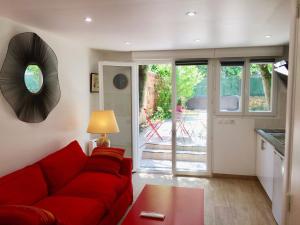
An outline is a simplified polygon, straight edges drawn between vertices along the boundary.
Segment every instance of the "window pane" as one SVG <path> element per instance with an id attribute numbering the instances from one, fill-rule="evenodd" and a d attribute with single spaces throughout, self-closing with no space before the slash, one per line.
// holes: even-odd
<path id="1" fill-rule="evenodd" d="M 243 70 L 243 66 L 237 65 L 223 65 L 222 67 L 221 65 L 220 84 L 220 105 L 219 107 L 221 112 L 240 112 L 241 110 L 241 96 L 242 84 Z"/>
<path id="2" fill-rule="evenodd" d="M 272 78 L 273 64 L 271 63 L 251 63 L 250 66 L 249 95 L 249 111 L 252 112 L 270 112 L 271 110 L 271 105 L 272 83 Z"/>

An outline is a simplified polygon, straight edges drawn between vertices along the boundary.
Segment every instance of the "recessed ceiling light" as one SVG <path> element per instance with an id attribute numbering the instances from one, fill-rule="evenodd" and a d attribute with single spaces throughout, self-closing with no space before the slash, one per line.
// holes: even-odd
<path id="1" fill-rule="evenodd" d="M 199 39 L 195 39 L 194 42 L 198 43 L 202 40 Z"/>
<path id="2" fill-rule="evenodd" d="M 186 15 L 192 17 L 196 15 L 198 13 L 194 11 L 190 11 L 186 13 Z"/>
<path id="3" fill-rule="evenodd" d="M 126 43 L 125 41 L 125 45 L 131 45 L 131 42 L 127 41 Z"/>
<path id="4" fill-rule="evenodd" d="M 269 35 L 265 35 L 265 38 L 271 38 L 273 36 Z"/>
<path id="5" fill-rule="evenodd" d="M 92 18 L 90 17 L 86 17 L 85 20 L 85 22 L 90 23 L 92 22 Z"/>

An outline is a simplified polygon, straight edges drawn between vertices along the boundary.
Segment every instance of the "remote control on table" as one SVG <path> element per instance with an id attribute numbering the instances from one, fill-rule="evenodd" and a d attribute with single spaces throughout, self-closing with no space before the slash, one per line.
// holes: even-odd
<path id="1" fill-rule="evenodd" d="M 143 210 L 140 214 L 141 217 L 145 217 L 150 218 L 159 219 L 163 220 L 165 217 L 165 215 L 160 213 L 154 212 L 144 211 Z"/>

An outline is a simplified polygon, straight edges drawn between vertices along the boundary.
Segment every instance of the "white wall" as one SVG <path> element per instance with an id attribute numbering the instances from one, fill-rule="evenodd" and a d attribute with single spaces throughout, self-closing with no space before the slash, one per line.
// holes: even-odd
<path id="1" fill-rule="evenodd" d="M 255 126 L 255 119 L 235 118 L 237 117 L 230 118 L 218 117 L 214 117 L 213 126 L 213 173 L 229 174 L 250 175 L 255 175 L 255 134 L 254 130 Z"/>
<path id="2" fill-rule="evenodd" d="M 103 60 L 103 53 L 97 50 L 90 50 L 90 56 L 89 54 L 90 62 L 90 69 L 89 73 L 98 73 L 98 62 L 102 60 Z M 99 94 L 97 93 L 90 93 L 90 113 L 94 111 L 99 110 Z M 94 138 L 98 137 L 98 135 L 91 135 L 92 138 Z"/>
<path id="3" fill-rule="evenodd" d="M 35 32 L 50 45 L 56 54 L 58 59 L 59 80 L 61 89 L 61 98 L 58 104 L 50 114 L 46 120 L 40 123 L 36 124 L 25 123 L 17 119 L 14 112 L 0 93 L 0 175 L 2 175 L 36 161 L 50 153 L 67 144 L 73 139 L 77 139 L 84 148 L 89 137 L 86 130 L 90 112 L 89 91 L 90 54 L 89 49 L 81 47 L 69 40 L 62 39 L 50 33 L 28 27 L 0 18 L 0 65 L 1 67 L 6 53 L 9 40 L 16 34 L 23 32 Z"/>

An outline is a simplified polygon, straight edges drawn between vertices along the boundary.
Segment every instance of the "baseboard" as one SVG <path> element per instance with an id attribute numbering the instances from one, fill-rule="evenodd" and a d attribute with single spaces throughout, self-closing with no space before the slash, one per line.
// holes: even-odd
<path id="1" fill-rule="evenodd" d="M 239 179 L 255 180 L 257 180 L 257 177 L 256 176 L 242 175 L 226 174 L 217 173 L 213 173 L 212 176 L 214 178 L 224 178 Z"/>

